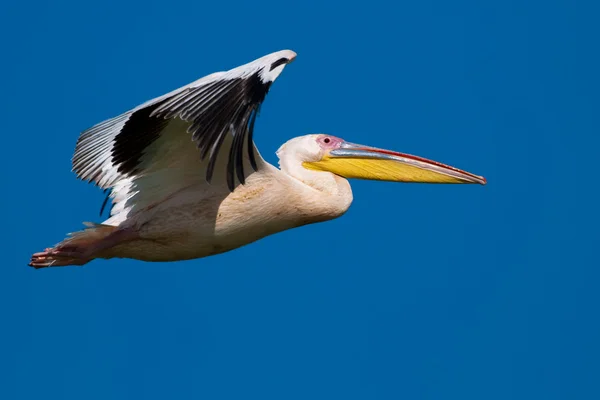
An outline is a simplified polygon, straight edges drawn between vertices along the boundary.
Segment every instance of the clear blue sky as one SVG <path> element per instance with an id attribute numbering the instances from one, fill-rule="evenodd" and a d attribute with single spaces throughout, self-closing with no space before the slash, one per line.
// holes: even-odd
<path id="1" fill-rule="evenodd" d="M 12 399 L 598 399 L 600 368 L 598 186 L 599 110 L 598 6 L 591 1 L 409 1 L 398 4 L 379 0 L 354 2 L 142 1 L 14 2 L 0 6 L 1 64 L 3 257 L 0 270 L 0 398 Z M 418 154 L 486 176 L 487 187 L 353 182 L 355 201 L 348 213 L 338 220 L 288 231 L 227 254 L 188 262 L 153 264 L 127 260 L 97 261 L 85 267 L 36 271 L 26 266 L 31 253 L 61 240 L 66 232 L 80 229 L 82 221 L 99 221 L 101 191 L 74 178 L 69 163 L 80 130 L 214 71 L 231 68 L 271 52 L 290 48 L 299 54 L 274 85 L 257 122 L 256 141 L 267 161 L 276 163 L 275 150 L 290 137 L 323 131 L 356 142 Z"/>

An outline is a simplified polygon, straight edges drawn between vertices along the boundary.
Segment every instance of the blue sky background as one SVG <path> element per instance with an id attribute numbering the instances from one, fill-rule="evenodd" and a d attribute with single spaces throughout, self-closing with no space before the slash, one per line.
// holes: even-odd
<path id="1" fill-rule="evenodd" d="M 4 256 L 0 270 L 0 398 L 6 399 L 250 399 L 598 399 L 600 366 L 598 194 L 599 106 L 598 5 L 590 1 L 499 1 L 339 2 L 145 1 L 4 2 L 0 7 L 3 155 L 1 159 Z M 80 130 L 209 73 L 243 64 L 270 52 L 290 48 L 299 54 L 272 88 L 257 124 L 256 139 L 264 157 L 274 164 L 276 147 L 293 136 L 323 131 L 356 142 L 422 155 L 486 176 L 488 186 L 415 185 L 354 181 L 354 205 L 341 219 L 285 232 L 221 256 L 179 263 L 155 264 L 126 260 L 96 261 L 86 267 L 36 271 L 26 266 L 30 254 L 56 242 L 88 220 L 97 221 L 102 191 L 75 179 L 69 163 Z"/>

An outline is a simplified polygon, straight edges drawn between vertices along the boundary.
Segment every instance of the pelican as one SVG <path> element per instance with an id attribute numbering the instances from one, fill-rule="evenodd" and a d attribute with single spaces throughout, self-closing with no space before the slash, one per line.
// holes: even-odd
<path id="1" fill-rule="evenodd" d="M 80 179 L 91 182 L 108 191 L 113 205 L 108 219 L 101 223 L 84 223 L 85 229 L 68 235 L 66 239 L 53 247 L 32 255 L 29 265 L 36 268 L 83 265 L 95 259 L 128 258 L 146 261 L 173 261 L 200 258 L 229 251 L 283 230 L 337 218 L 346 212 L 354 198 L 347 178 L 403 182 L 486 184 L 485 178 L 431 160 L 407 154 L 352 143 L 328 134 L 311 134 L 290 139 L 277 150 L 279 168 L 269 164 L 260 156 L 253 139 L 254 125 L 260 107 L 273 83 L 287 65 L 296 58 L 296 52 L 284 49 L 225 72 L 214 73 L 176 90 L 146 102 L 131 110 L 93 126 L 80 134 L 72 161 L 72 169 Z"/>

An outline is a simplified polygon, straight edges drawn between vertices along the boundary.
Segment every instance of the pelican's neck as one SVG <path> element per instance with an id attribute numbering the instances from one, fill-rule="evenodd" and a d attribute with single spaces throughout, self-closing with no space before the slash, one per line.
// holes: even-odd
<path id="1" fill-rule="evenodd" d="M 329 172 L 310 170 L 303 166 L 303 161 L 299 154 L 292 154 L 287 153 L 279 154 L 280 159 L 279 163 L 281 171 L 292 178 L 297 181 L 301 188 L 303 195 L 303 201 L 306 206 L 314 212 L 318 210 L 324 214 L 325 219 L 330 219 L 342 215 L 349 207 L 353 199 L 351 188 L 349 182 L 344 178 Z"/>

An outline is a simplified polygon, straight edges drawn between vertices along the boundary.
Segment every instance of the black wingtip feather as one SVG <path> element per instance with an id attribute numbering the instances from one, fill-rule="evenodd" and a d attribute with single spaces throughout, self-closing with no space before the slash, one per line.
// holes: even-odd
<path id="1" fill-rule="evenodd" d="M 169 122 L 160 116 L 151 116 L 155 109 L 159 107 L 161 103 L 149 107 L 141 109 L 133 113 L 115 138 L 114 145 L 111 152 L 112 154 L 113 163 L 118 166 L 118 172 L 125 174 L 130 174 L 135 172 L 146 149 L 149 146 L 159 137 L 161 132 Z"/>
<path id="2" fill-rule="evenodd" d="M 209 156 L 209 160 L 207 168 L 206 178 L 209 183 L 212 179 L 214 172 L 214 170 L 218 156 L 219 151 L 222 145 L 226 135 L 222 134 L 217 138 L 217 142 L 214 145 Z"/>
<path id="3" fill-rule="evenodd" d="M 255 158 L 253 140 L 254 126 L 255 122 L 260 106 L 259 106 L 251 114 L 248 132 L 247 149 L 250 163 L 254 171 L 258 171 L 257 163 Z"/>
<path id="4" fill-rule="evenodd" d="M 111 194 L 111 190 L 107 189 L 106 189 L 102 192 L 107 194 L 101 206 L 100 212 L 99 215 L 101 217 L 107 204 Z"/>

